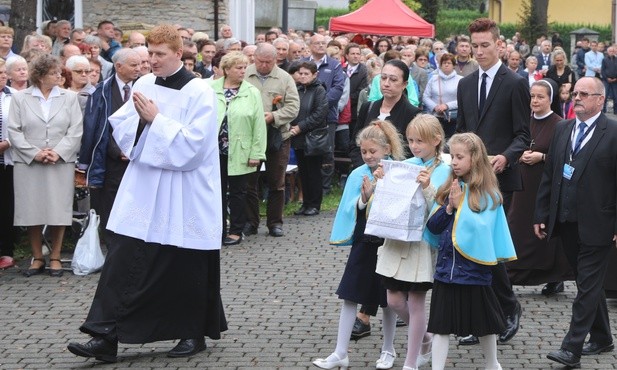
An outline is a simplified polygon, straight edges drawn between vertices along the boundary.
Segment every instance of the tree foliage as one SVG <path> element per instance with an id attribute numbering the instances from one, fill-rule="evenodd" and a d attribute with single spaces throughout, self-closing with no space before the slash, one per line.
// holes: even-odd
<path id="1" fill-rule="evenodd" d="M 21 50 L 24 38 L 34 30 L 36 29 L 36 20 L 37 0 L 11 0 L 11 5 L 9 25 L 13 28 L 15 33 L 13 45 L 15 50 Z"/>
<path id="2" fill-rule="evenodd" d="M 481 6 L 485 0 L 441 0 L 441 5 L 443 9 L 471 10 L 475 11 L 479 11 Z"/>
<path id="3" fill-rule="evenodd" d="M 532 44 L 542 34 L 547 34 L 548 28 L 547 18 L 548 0 L 524 0 L 521 4 L 521 10 L 518 14 L 519 18 L 519 30 L 521 33 L 522 37 Z"/>
<path id="4" fill-rule="evenodd" d="M 439 11 L 439 1 L 435 0 L 419 0 L 421 4 L 421 8 L 419 11 L 420 15 L 428 22 L 432 24 L 436 24 Z"/>

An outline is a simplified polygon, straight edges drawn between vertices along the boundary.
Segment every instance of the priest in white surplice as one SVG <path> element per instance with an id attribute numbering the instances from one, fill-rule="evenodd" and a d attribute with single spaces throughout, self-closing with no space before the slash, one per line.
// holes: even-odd
<path id="1" fill-rule="evenodd" d="M 107 226 L 113 233 L 109 246 L 109 251 L 89 314 L 80 330 L 94 337 L 87 344 L 71 343 L 67 348 L 74 354 L 107 362 L 116 362 L 118 343 L 145 343 L 164 340 L 181 339 L 167 355 L 171 357 L 191 356 L 205 349 L 205 335 L 216 340 L 227 327 L 220 295 L 221 202 L 215 94 L 206 82 L 184 69 L 180 59 L 182 55 L 182 40 L 173 26 L 162 25 L 154 28 L 148 36 L 148 46 L 153 73 L 142 77 L 133 85 L 133 98 L 110 117 L 114 138 L 130 163 L 122 180 Z"/>

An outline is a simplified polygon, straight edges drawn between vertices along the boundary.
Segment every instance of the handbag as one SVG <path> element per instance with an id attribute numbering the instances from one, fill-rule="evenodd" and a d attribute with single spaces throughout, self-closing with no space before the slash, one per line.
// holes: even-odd
<path id="1" fill-rule="evenodd" d="M 365 233 L 383 238 L 405 241 L 418 241 L 422 240 L 424 225 L 424 220 L 427 207 L 420 185 L 416 180 L 419 173 L 424 167 L 409 163 L 386 160 L 381 161 L 385 175 L 382 179 L 378 179 L 368 214 Z"/>
<path id="2" fill-rule="evenodd" d="M 82 235 L 79 239 L 76 245 L 71 264 L 71 267 L 75 275 L 87 275 L 99 271 L 103 266 L 105 259 L 101 249 L 98 228 L 100 220 L 94 209 L 91 209 L 89 213 L 87 225 Z"/>
<path id="3" fill-rule="evenodd" d="M 273 125 L 268 125 L 267 130 L 267 152 L 271 153 L 279 151 L 281 148 L 283 140 L 282 139 L 282 135 L 280 129 L 272 126 Z"/>
<path id="4" fill-rule="evenodd" d="M 456 121 L 457 117 L 458 109 L 448 109 L 448 110 L 442 113 L 430 112 L 441 121 L 445 122 L 443 123 L 448 123 L 452 121 Z M 443 104 L 442 99 L 441 78 L 438 74 L 437 78 L 438 80 L 439 96 L 439 105 Z"/>
<path id="5" fill-rule="evenodd" d="M 304 152 L 305 156 L 318 156 L 326 154 L 332 152 L 332 147 L 329 138 L 329 131 L 327 126 L 315 129 L 305 134 L 305 147 Z"/>

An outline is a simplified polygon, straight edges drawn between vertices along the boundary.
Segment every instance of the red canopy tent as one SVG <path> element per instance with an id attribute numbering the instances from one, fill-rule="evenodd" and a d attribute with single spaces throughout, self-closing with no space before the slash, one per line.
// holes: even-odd
<path id="1" fill-rule="evenodd" d="M 361 33 L 379 35 L 405 35 L 409 36 L 434 37 L 435 33 L 434 25 L 428 23 L 399 0 L 370 0 L 369 2 L 354 12 L 341 16 L 331 18 L 329 28 L 330 32 L 346 32 Z"/>

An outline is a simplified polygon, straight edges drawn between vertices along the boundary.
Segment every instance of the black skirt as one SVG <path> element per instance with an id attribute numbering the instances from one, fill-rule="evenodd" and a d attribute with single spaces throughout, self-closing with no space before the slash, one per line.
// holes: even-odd
<path id="1" fill-rule="evenodd" d="M 110 247 L 89 313 L 80 330 L 95 337 L 103 337 L 123 343 L 147 343 L 156 341 L 178 339 L 195 339 L 207 336 L 213 339 L 220 339 L 220 333 L 227 329 L 220 293 L 220 250 L 195 250 L 146 242 L 114 233 L 108 242 Z"/>
<path id="2" fill-rule="evenodd" d="M 422 282 L 418 283 L 398 280 L 391 277 L 386 277 L 382 276 L 382 283 L 386 289 L 393 291 L 408 292 L 426 292 L 431 289 L 432 289 L 433 283 L 429 282 Z"/>
<path id="3" fill-rule="evenodd" d="M 386 289 L 381 282 L 381 276 L 375 272 L 377 260 L 377 248 L 383 244 L 383 239 L 364 237 L 353 243 L 343 275 L 338 288 L 336 292 L 340 299 L 348 300 L 360 304 L 371 305 L 379 305 L 382 307 L 387 307 Z"/>
<path id="4" fill-rule="evenodd" d="M 491 334 L 501 334 L 505 329 L 505 318 L 491 286 L 452 284 L 445 283 L 435 280 L 432 292 L 430 308 L 430 313 L 427 331 L 436 334 L 454 334 L 460 336 L 474 335 L 480 337 Z"/>

